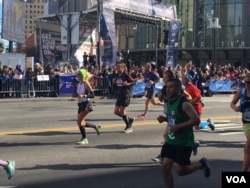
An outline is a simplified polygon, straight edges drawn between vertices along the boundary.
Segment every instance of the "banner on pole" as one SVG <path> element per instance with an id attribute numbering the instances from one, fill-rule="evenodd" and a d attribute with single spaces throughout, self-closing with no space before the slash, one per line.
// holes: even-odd
<path id="1" fill-rule="evenodd" d="M 161 17 L 163 20 L 168 19 L 177 19 L 176 9 L 175 5 L 164 4 L 154 0 L 135 0 L 131 1 L 125 0 L 103 0 L 103 14 L 102 19 L 103 17 L 105 21 L 101 20 L 101 35 L 105 42 L 104 47 L 104 54 L 102 60 L 107 62 L 110 64 L 115 64 L 116 62 L 116 56 L 118 49 L 117 45 L 115 23 L 115 18 L 114 13 L 116 8 L 133 11 L 137 13 L 140 13 L 153 16 Z M 106 35 L 106 40 L 102 33 L 105 29 L 106 27 L 107 31 L 108 32 L 104 32 Z M 105 24 L 105 26 L 102 25 Z"/>
<path id="2" fill-rule="evenodd" d="M 166 67 L 174 68 L 176 66 L 177 62 L 177 49 L 178 45 L 179 35 L 180 30 L 181 22 L 180 20 L 174 20 L 170 21 L 170 28 L 168 38 L 168 44 L 166 58 Z"/>

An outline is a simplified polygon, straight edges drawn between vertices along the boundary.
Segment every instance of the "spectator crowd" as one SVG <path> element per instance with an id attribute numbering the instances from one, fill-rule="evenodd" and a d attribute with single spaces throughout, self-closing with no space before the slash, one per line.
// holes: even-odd
<path id="1" fill-rule="evenodd" d="M 53 80 L 57 75 L 68 74 L 75 74 L 79 69 L 79 65 L 73 65 L 69 64 L 64 67 L 60 65 L 58 68 L 54 69 L 49 65 L 46 66 L 41 62 L 34 64 L 34 71 L 30 66 L 24 71 L 19 63 L 14 68 L 6 65 L 0 66 L 0 98 L 17 97 L 17 98 L 22 97 L 21 95 L 22 85 L 21 80 L 25 79 L 28 86 L 29 91 L 38 89 L 38 84 L 33 84 L 36 82 L 39 75 L 48 75 L 50 80 Z M 215 80 L 241 80 L 248 72 L 249 74 L 249 69 L 240 66 L 236 67 L 230 64 L 226 65 L 215 65 L 211 63 L 207 63 L 205 67 L 198 67 L 188 61 L 185 65 L 178 65 L 174 68 L 172 70 L 178 78 L 182 78 L 182 76 L 187 74 L 191 75 L 193 79 L 192 81 L 201 91 L 202 95 L 206 95 L 203 92 L 203 87 L 205 83 L 212 79 Z M 107 65 L 101 66 L 95 66 L 89 63 L 84 63 L 83 69 L 84 68 L 93 75 L 91 82 L 94 89 L 102 86 L 104 94 L 108 92 L 111 96 L 115 96 L 115 89 L 112 85 L 112 80 L 117 73 L 117 69 L 115 65 L 111 67 Z M 132 77 L 135 81 L 140 79 L 145 69 L 144 65 L 140 66 L 136 65 L 132 65 L 129 71 L 127 68 L 127 71 Z M 172 68 L 162 66 L 157 69 L 154 62 L 152 62 L 152 67 L 155 72 L 162 78 L 164 72 Z M 35 96 L 48 96 L 43 94 Z M 13 90 L 12 93 L 9 91 Z M 105 83 L 103 82 L 105 78 Z"/>

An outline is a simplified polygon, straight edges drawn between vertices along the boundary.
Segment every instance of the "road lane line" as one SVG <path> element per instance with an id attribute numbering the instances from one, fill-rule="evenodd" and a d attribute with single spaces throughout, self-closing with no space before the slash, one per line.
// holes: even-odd
<path id="1" fill-rule="evenodd" d="M 218 135 L 224 136 L 229 135 L 242 134 L 244 133 L 242 132 L 232 132 L 228 133 L 221 133 Z"/>
<path id="2" fill-rule="evenodd" d="M 79 130 L 77 126 L 73 127 L 66 127 L 54 128 L 40 129 L 22 130 L 12 131 L 0 132 L 0 136 L 15 135 L 31 134 L 40 133 L 50 132 L 71 131 L 77 131 Z M 147 126 L 151 125 L 153 126 L 157 125 L 161 126 L 165 126 L 165 124 L 163 123 L 161 124 L 156 121 L 158 120 L 147 120 L 143 121 L 139 120 L 135 122 L 134 121 L 133 126 Z M 215 122 L 218 120 L 231 120 L 241 120 L 241 117 L 236 118 L 235 116 L 218 116 L 220 117 L 216 117 L 210 118 Z M 101 124 L 103 125 L 102 128 L 111 128 L 124 127 L 124 123 L 117 123 L 115 124 Z M 204 117 L 206 118 L 202 118 L 202 121 L 206 121 L 209 117 Z"/>
<path id="3" fill-rule="evenodd" d="M 76 126 L 74 127 L 70 127 L 52 128 L 36 130 L 24 130 L 14 131 L 0 132 L 0 136 L 13 135 L 31 134 L 37 133 L 52 132 L 69 131 L 77 131 L 80 129 Z M 158 125 L 160 124 L 156 121 L 146 121 L 148 122 L 134 123 L 133 122 L 133 126 L 142 126 L 147 125 L 145 126 L 154 125 Z M 109 125 L 101 124 L 106 126 L 102 126 L 102 128 L 111 128 L 124 127 L 124 123 L 118 123 L 120 124 L 115 124 Z"/>
<path id="4" fill-rule="evenodd" d="M 228 125 L 230 126 L 226 126 L 220 127 L 216 126 L 214 127 L 218 130 L 219 129 L 220 130 L 224 130 L 225 128 L 230 129 L 228 128 L 233 129 L 242 128 L 242 126 L 238 125 L 240 126 L 232 126 Z"/>

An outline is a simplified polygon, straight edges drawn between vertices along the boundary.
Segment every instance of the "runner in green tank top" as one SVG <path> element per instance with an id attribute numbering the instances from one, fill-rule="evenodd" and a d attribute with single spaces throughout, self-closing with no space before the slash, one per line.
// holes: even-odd
<path id="1" fill-rule="evenodd" d="M 165 144 L 162 146 L 161 155 L 163 157 L 162 168 L 163 175 L 165 184 L 167 188 L 174 188 L 174 177 L 172 174 L 172 169 L 174 164 L 177 175 L 182 176 L 190 174 L 199 169 L 203 170 L 205 177 L 210 177 L 210 167 L 206 158 L 201 158 L 198 162 L 191 164 L 190 159 L 193 147 L 194 139 L 193 130 L 193 126 L 200 123 L 200 119 L 192 104 L 184 99 L 186 97 L 182 97 L 181 90 L 181 80 L 174 78 L 167 82 L 166 87 L 168 103 L 167 115 L 168 127 L 169 129 Z"/>
<path id="2" fill-rule="evenodd" d="M 193 128 L 192 126 L 188 126 L 190 127 L 186 127 L 175 133 L 173 134 L 170 130 L 166 139 L 166 142 L 170 144 L 175 145 L 190 147 L 193 147 L 194 143 L 194 139 Z M 178 111 L 182 109 L 178 109 L 181 104 L 186 100 L 184 96 L 180 95 L 176 100 L 172 102 L 168 101 L 167 108 L 168 119 L 174 118 L 175 124 L 179 125 L 177 124 L 183 123 L 189 120 L 190 119 L 187 115 L 180 111 Z"/>

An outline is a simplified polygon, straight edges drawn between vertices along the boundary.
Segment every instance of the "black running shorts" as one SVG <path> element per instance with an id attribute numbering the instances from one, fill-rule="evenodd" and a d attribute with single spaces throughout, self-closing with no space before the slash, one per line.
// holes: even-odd
<path id="1" fill-rule="evenodd" d="M 127 95 L 119 96 L 118 97 L 116 102 L 116 106 L 122 107 L 126 107 L 129 106 L 130 102 L 130 98 L 131 98 L 130 94 L 125 94 Z"/>
<path id="2" fill-rule="evenodd" d="M 90 101 L 83 101 L 85 102 L 78 103 L 78 114 L 82 113 L 80 112 L 85 112 L 85 111 L 89 112 L 93 111 L 92 104 L 92 102 Z"/>
<path id="3" fill-rule="evenodd" d="M 147 88 L 146 91 L 146 96 L 144 96 L 148 99 L 153 99 L 155 97 L 155 93 L 154 88 Z"/>
<path id="4" fill-rule="evenodd" d="M 191 163 L 190 159 L 192 151 L 192 147 L 188 147 L 182 146 L 173 145 L 166 143 L 162 146 L 161 152 L 161 156 L 164 158 L 168 158 L 174 160 L 177 164 L 182 165 L 180 166 L 190 165 Z"/>

